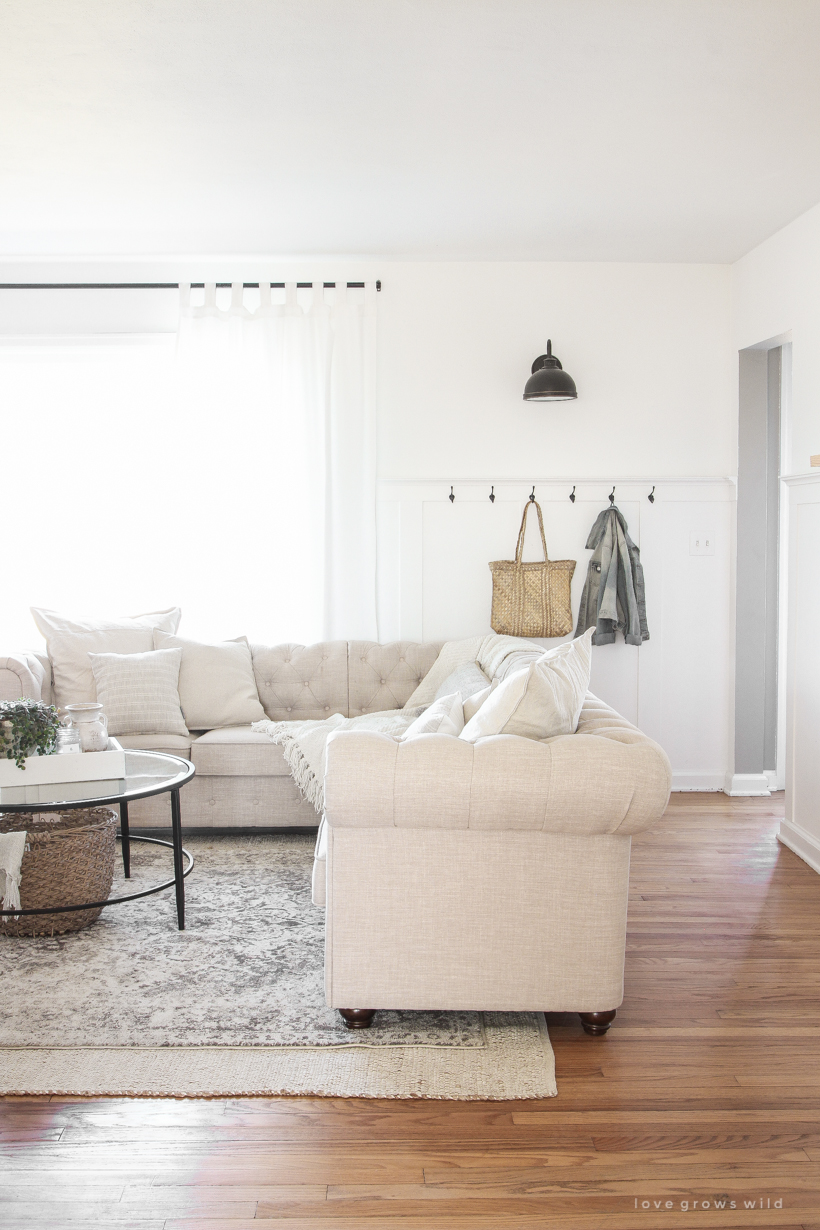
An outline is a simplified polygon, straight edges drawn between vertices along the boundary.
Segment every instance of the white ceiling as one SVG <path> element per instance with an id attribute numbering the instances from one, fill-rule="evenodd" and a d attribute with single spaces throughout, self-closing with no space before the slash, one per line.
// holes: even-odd
<path id="1" fill-rule="evenodd" d="M 261 253 L 280 255 L 316 253 L 454 259 L 732 261 L 820 200 L 820 0 L 0 0 L 0 254 Z"/>

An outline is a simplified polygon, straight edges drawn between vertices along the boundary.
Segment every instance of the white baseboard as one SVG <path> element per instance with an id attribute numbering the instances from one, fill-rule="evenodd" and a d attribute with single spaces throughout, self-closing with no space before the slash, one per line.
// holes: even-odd
<path id="1" fill-rule="evenodd" d="M 723 792 L 732 797 L 768 796 L 773 791 L 784 789 L 784 785 L 778 781 L 776 772 L 772 770 L 757 774 L 704 774 L 672 773 L 672 792 Z"/>
<path id="2" fill-rule="evenodd" d="M 778 836 L 778 840 L 794 852 L 816 872 L 820 875 L 820 840 L 792 821 L 781 820 Z"/>
<path id="3" fill-rule="evenodd" d="M 780 791 L 785 789 L 785 781 L 779 778 L 776 770 L 765 770 L 764 775 L 767 779 L 770 791 L 773 792 Z"/>
<path id="4" fill-rule="evenodd" d="M 718 792 L 724 789 L 724 774 L 700 774 L 672 773 L 672 792 Z"/>
<path id="5" fill-rule="evenodd" d="M 754 774 L 741 774 L 727 775 L 723 789 L 726 794 L 732 797 L 765 796 L 770 795 L 769 775 L 765 772 Z"/>

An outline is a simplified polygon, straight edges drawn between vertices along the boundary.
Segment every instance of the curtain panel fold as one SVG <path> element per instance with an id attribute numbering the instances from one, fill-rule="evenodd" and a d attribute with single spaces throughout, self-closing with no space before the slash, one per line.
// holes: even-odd
<path id="1" fill-rule="evenodd" d="M 309 642 L 326 639 L 378 639 L 376 605 L 376 283 L 351 293 L 341 282 L 330 292 L 315 282 L 311 291 L 298 291 L 295 283 L 286 283 L 284 302 L 273 302 L 269 283 L 262 283 L 252 308 L 240 282 L 232 285 L 229 304 L 220 302 L 214 283 L 205 286 L 203 303 L 193 304 L 190 287 L 182 284 L 176 354 L 177 404 L 185 406 L 192 443 L 187 480 L 204 589 L 198 600 L 214 602 L 234 627 L 244 614 L 250 637 Z"/>

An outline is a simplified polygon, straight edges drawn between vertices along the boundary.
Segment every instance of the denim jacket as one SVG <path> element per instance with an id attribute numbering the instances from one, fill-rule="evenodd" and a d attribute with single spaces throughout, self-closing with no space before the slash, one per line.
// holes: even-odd
<path id="1" fill-rule="evenodd" d="M 639 549 L 629 537 L 627 524 L 619 508 L 612 506 L 599 514 L 590 532 L 585 548 L 593 550 L 580 605 L 575 636 L 580 637 L 589 627 L 595 627 L 592 643 L 598 645 L 615 643 L 617 630 L 622 630 L 626 644 L 639 645 L 649 638 L 646 616 L 644 580 Z"/>

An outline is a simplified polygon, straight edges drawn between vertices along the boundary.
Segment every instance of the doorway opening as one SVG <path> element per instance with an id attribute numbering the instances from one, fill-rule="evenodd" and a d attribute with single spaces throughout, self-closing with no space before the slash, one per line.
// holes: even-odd
<path id="1" fill-rule="evenodd" d="M 785 631 L 786 508 L 781 485 L 781 460 L 788 456 L 788 431 L 791 381 L 791 343 L 780 338 L 739 352 L 739 411 L 737 527 L 734 770 L 726 792 L 733 795 L 766 794 L 785 787 L 784 731 Z"/>

